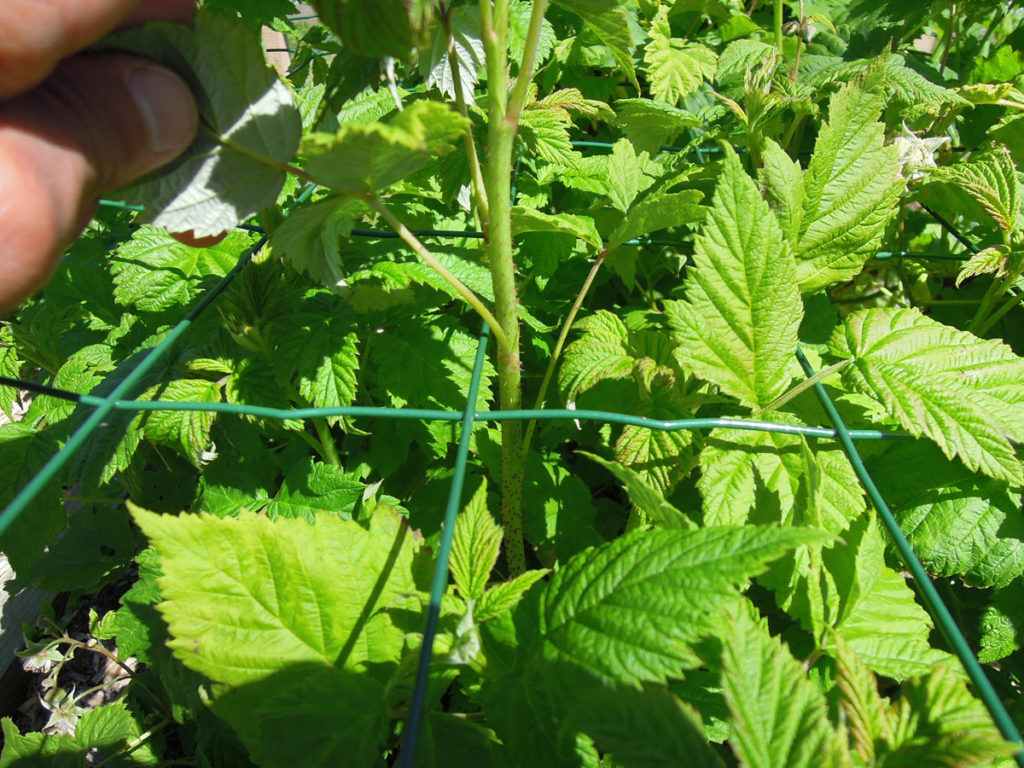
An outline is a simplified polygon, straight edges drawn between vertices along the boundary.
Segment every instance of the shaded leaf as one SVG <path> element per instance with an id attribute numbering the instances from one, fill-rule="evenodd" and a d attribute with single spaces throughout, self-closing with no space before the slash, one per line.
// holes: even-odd
<path id="1" fill-rule="evenodd" d="M 291 161 L 301 134 L 301 120 L 288 88 L 267 65 L 258 30 L 223 13 L 198 12 L 192 29 L 158 22 L 141 29 L 125 30 L 107 39 L 107 46 L 150 56 L 179 71 L 194 89 L 205 128 L 190 149 L 179 159 L 120 190 L 120 199 L 147 206 L 142 219 L 173 232 L 193 231 L 198 238 L 223 233 L 275 202 L 286 178 L 280 164 Z"/>

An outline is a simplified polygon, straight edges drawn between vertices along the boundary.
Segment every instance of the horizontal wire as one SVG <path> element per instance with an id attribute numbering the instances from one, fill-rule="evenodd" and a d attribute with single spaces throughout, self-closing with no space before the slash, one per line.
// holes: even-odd
<path id="1" fill-rule="evenodd" d="M 838 435 L 835 429 L 789 424 L 749 419 L 723 418 L 697 418 L 668 420 L 590 409 L 519 409 L 494 411 L 482 410 L 474 413 L 475 421 L 499 422 L 513 420 L 559 420 L 592 421 L 641 427 L 659 431 L 704 430 L 719 428 L 834 438 Z M 252 416 L 277 420 L 354 417 L 456 422 L 464 418 L 464 412 L 455 410 L 355 406 L 287 409 L 244 404 L 183 401 L 161 401 L 115 400 L 111 406 L 116 410 L 143 412 L 192 411 Z M 0 384 L 29 390 L 96 408 L 108 401 L 103 398 L 69 392 L 38 384 L 0 377 Z M 906 433 L 875 430 L 850 430 L 855 439 L 872 440 L 910 438 Z"/>

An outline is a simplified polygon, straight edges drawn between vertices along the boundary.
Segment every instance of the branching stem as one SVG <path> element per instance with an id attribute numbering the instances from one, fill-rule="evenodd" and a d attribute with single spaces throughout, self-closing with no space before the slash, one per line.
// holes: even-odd
<path id="1" fill-rule="evenodd" d="M 489 326 L 498 344 L 499 352 L 509 349 L 510 341 L 502 326 L 478 296 L 445 267 L 383 202 L 376 194 L 368 194 L 362 198 L 388 222 L 403 241 L 430 267 L 436 272 L 472 307 Z"/>
<path id="2" fill-rule="evenodd" d="M 607 255 L 607 251 L 603 248 L 598 255 L 581 288 L 564 322 L 549 361 L 536 399 L 533 408 L 538 411 L 543 405 L 544 399 L 558 361 L 568 335 L 579 311 Z M 523 440 L 523 452 L 526 456 L 536 425 L 536 419 L 528 422 Z"/>

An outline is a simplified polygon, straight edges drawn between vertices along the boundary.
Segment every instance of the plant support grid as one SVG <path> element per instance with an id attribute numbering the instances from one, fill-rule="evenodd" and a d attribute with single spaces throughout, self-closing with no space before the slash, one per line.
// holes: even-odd
<path id="1" fill-rule="evenodd" d="M 275 419 L 334 416 L 461 421 L 460 440 L 447 501 L 442 537 L 435 563 L 423 637 L 400 763 L 405 768 L 412 766 L 422 719 L 425 693 L 442 596 L 446 588 L 454 524 L 461 501 L 471 433 L 476 422 L 543 419 L 588 420 L 631 425 L 666 431 L 721 428 L 810 435 L 837 439 L 910 571 L 930 615 L 951 646 L 1001 734 L 1009 741 L 1024 744 L 1023 738 L 924 568 L 860 459 L 854 440 L 900 439 L 910 437 L 901 433 L 847 429 L 820 380 L 812 385 L 834 428 L 805 427 L 741 419 L 690 419 L 667 421 L 601 411 L 550 409 L 475 411 L 469 405 L 475 402 L 483 371 L 488 335 L 486 324 L 479 337 L 466 408 L 463 412 L 406 408 L 358 407 L 282 409 L 224 403 L 137 401 L 124 399 L 150 369 L 176 346 L 192 324 L 230 284 L 266 243 L 265 235 L 243 252 L 233 269 L 203 297 L 106 397 L 75 394 L 23 381 L 0 379 L 0 384 L 28 388 L 73 401 L 92 410 L 82 425 L 0 514 L 0 533 L 5 531 L 98 428 L 105 426 L 104 419 L 113 411 L 187 410 L 251 415 Z M 800 350 L 797 357 L 809 380 L 815 373 Z M 311 196 L 316 186 L 308 184 L 295 205 Z M 1016 763 L 1024 768 L 1024 749 L 1015 753 Z M 436 235 L 467 237 L 467 233 L 438 231 Z M 374 231 L 364 236 L 379 236 Z"/>

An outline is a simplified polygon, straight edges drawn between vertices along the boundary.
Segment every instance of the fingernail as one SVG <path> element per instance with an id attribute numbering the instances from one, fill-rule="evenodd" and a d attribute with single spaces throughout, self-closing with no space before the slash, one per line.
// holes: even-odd
<path id="1" fill-rule="evenodd" d="M 131 70 L 125 75 L 126 84 L 133 97 L 144 123 L 150 151 L 156 155 L 181 152 L 192 143 L 198 128 L 198 118 L 193 97 L 188 87 L 181 78 L 164 68 L 153 66 L 142 66 Z"/>

